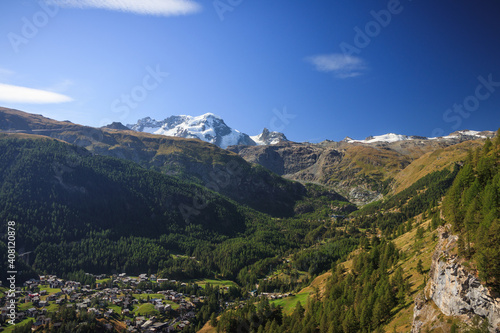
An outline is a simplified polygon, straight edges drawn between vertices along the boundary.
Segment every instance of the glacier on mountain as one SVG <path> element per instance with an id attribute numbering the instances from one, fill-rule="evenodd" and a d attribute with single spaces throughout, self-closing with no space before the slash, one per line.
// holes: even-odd
<path id="1" fill-rule="evenodd" d="M 211 113 L 207 113 L 200 116 L 190 116 L 186 115 L 174 116 L 170 116 L 162 121 L 158 121 L 148 117 L 141 119 L 135 124 L 128 124 L 127 127 L 133 130 L 147 133 L 186 138 L 196 138 L 216 145 L 224 149 L 232 145 L 251 145 L 249 146 L 261 145 L 276 144 L 282 141 L 288 141 L 282 133 L 274 132 L 270 132 L 265 128 L 261 134 L 252 137 L 226 125 L 223 119 Z"/>

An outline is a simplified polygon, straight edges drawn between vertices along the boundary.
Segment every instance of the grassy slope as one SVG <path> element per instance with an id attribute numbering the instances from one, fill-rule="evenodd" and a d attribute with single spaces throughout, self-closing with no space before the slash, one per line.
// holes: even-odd
<path id="1" fill-rule="evenodd" d="M 316 295 L 319 291 L 320 298 L 324 294 L 328 280 L 332 274 L 331 272 L 327 272 L 317 277 L 312 281 L 310 285 L 304 288 L 293 296 L 288 297 L 281 299 L 271 301 L 273 304 L 283 306 L 283 311 L 287 314 L 291 314 L 298 302 L 301 302 L 302 306 L 306 306 L 308 298 L 312 295 Z"/>
<path id="2" fill-rule="evenodd" d="M 350 145 L 346 147 L 343 158 L 337 163 L 326 164 L 322 166 L 322 172 L 323 176 L 320 182 L 330 185 L 335 185 L 339 182 L 344 185 L 357 185 L 366 184 L 370 186 L 377 186 L 384 180 L 393 176 L 411 162 L 411 158 L 392 150 L 381 149 L 377 147 L 359 144 L 360 145 Z"/>
<path id="3" fill-rule="evenodd" d="M 405 276 L 408 277 L 411 288 L 411 297 L 407 296 L 405 304 L 396 309 L 397 312 L 390 322 L 385 325 L 386 331 L 393 331 L 395 327 L 397 332 L 407 332 L 411 329 L 413 318 L 414 298 L 419 291 L 423 289 L 424 278 L 428 273 L 431 263 L 431 258 L 438 240 L 433 240 L 433 235 L 438 235 L 436 230 L 430 232 L 426 230 L 431 220 L 425 220 L 419 226 L 417 224 L 413 229 L 394 240 L 395 246 L 405 254 L 405 259 L 398 262 L 398 266 L 402 266 Z M 423 239 L 419 242 L 416 241 L 416 230 L 420 226 L 425 230 Z M 416 267 L 419 260 L 422 260 L 424 270 L 424 274 L 418 274 Z M 417 220 L 421 221 L 421 216 L 417 216 Z"/>
<path id="4" fill-rule="evenodd" d="M 403 170 L 395 176 L 395 182 L 392 195 L 398 193 L 412 185 L 417 180 L 433 172 L 442 170 L 446 168 L 451 168 L 456 162 L 463 161 L 467 155 L 468 150 L 471 149 L 482 146 L 485 142 L 481 140 L 475 141 L 468 141 L 448 147 L 429 152 L 414 161 Z"/>
<path id="5" fill-rule="evenodd" d="M 145 304 L 141 304 L 135 311 L 136 314 L 141 316 L 144 315 L 149 316 L 156 315 L 160 312 L 156 311 L 153 304 L 149 303 L 143 303 Z"/>
<path id="6" fill-rule="evenodd" d="M 188 282 L 191 283 L 195 283 L 199 285 L 200 287 L 205 288 L 207 284 L 209 284 L 213 286 L 222 287 L 237 287 L 238 285 L 234 282 L 230 280 L 210 279 L 203 279 L 201 280 L 193 280 Z"/>

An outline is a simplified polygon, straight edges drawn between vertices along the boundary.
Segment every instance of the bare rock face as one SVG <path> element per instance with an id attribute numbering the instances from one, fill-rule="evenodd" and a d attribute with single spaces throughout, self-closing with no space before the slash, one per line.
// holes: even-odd
<path id="1" fill-rule="evenodd" d="M 465 324 L 472 324 L 472 319 L 477 316 L 488 320 L 490 332 L 500 332 L 500 298 L 494 298 L 488 289 L 482 285 L 480 281 L 460 264 L 456 255 L 450 253 L 456 246 L 458 236 L 450 234 L 448 227 L 440 227 L 440 238 L 432 258 L 432 262 L 429 274 L 429 281 L 422 295 L 416 298 L 414 312 L 414 319 L 412 332 L 420 332 L 420 328 L 433 317 L 430 302 L 434 303 L 444 315 L 459 317 Z"/>

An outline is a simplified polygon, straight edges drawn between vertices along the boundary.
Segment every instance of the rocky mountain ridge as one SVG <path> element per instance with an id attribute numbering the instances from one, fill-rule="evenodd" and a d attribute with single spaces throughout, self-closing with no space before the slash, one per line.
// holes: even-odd
<path id="1" fill-rule="evenodd" d="M 440 312 L 447 316 L 459 317 L 460 321 L 472 326 L 479 325 L 487 318 L 490 332 L 500 333 L 500 297 L 494 297 L 488 289 L 482 285 L 480 280 L 460 263 L 455 251 L 457 246 L 458 236 L 451 234 L 449 225 L 439 228 L 439 240 L 433 255 L 429 276 L 429 280 L 423 292 L 415 299 L 414 315 L 412 333 L 424 332 L 424 328 L 431 331 L 443 325 L 443 321 L 435 321 Z"/>
<path id="2" fill-rule="evenodd" d="M 248 162 L 261 165 L 286 178 L 302 182 L 310 182 L 320 184 L 334 189 L 356 204 L 361 205 L 380 199 L 389 190 L 388 185 L 404 170 L 413 163 L 429 154 L 433 154 L 434 159 L 439 159 L 439 155 L 443 154 L 443 161 L 447 162 L 440 164 L 440 168 L 445 168 L 456 162 L 460 161 L 465 150 L 458 150 L 451 153 L 445 149 L 471 141 L 469 149 L 473 146 L 473 142 L 485 141 L 484 137 L 494 137 L 494 132 L 477 132 L 484 133 L 479 136 L 472 136 L 461 133 L 451 134 L 446 137 L 434 139 L 418 139 L 396 140 L 389 142 L 377 140 L 368 142 L 344 141 L 339 142 L 325 141 L 317 144 L 305 143 L 286 142 L 268 146 L 232 146 L 227 149 L 236 152 Z"/>
<path id="3" fill-rule="evenodd" d="M 315 183 L 337 192 L 359 206 L 380 199 L 390 191 L 403 188 L 407 179 L 445 168 L 462 160 L 466 151 L 495 134 L 491 132 L 458 131 L 445 137 L 432 139 L 412 137 L 402 140 L 383 141 L 384 138 L 373 137 L 374 142 L 357 142 L 346 140 L 340 142 L 326 141 L 319 143 L 298 143 L 287 141 L 283 134 L 264 130 L 262 134 L 253 138 L 242 136 L 243 140 L 259 141 L 259 145 L 235 145 L 222 149 L 212 144 L 196 140 L 148 133 L 140 131 L 151 131 L 161 124 L 149 118 L 135 127 L 136 131 L 128 129 L 120 123 L 114 123 L 102 128 L 96 128 L 58 121 L 12 109 L 0 108 L 0 132 L 36 134 L 53 137 L 88 149 L 94 153 L 127 159 L 145 166 L 156 168 L 170 175 L 186 175 L 197 178 L 203 183 L 210 183 L 210 173 L 224 168 L 224 162 L 235 159 L 237 154 L 249 163 L 262 166 L 282 177 L 304 183 Z M 204 133 L 221 145 L 223 133 L 235 134 L 221 119 L 209 114 L 198 122 L 191 118 L 192 128 L 198 129 L 198 134 Z M 173 117 L 169 123 L 171 128 L 165 130 L 187 134 L 181 130 L 186 124 L 183 119 Z M 452 148 L 457 145 L 471 142 L 468 146 L 459 150 Z M 426 166 L 431 159 L 438 169 Z M 234 191 L 234 187 L 227 187 L 227 194 Z M 398 176 L 405 170 L 403 180 Z"/>

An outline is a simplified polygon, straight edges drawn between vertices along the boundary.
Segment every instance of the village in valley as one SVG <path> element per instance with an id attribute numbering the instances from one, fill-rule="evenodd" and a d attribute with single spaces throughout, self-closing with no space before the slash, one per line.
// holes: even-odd
<path id="1" fill-rule="evenodd" d="M 166 279 L 157 279 L 155 275 L 142 274 L 137 277 L 132 277 L 123 273 L 110 276 L 101 275 L 93 276 L 96 281 L 94 285 L 83 285 L 79 282 L 64 280 L 53 275 L 43 276 L 25 282 L 23 287 L 16 288 L 16 310 L 11 312 L 4 301 L 0 316 L 2 324 L 0 331 L 7 331 L 14 326 L 6 327 L 10 318 L 9 313 L 15 312 L 15 324 L 32 322 L 31 327 L 32 331 L 43 330 L 47 328 L 55 330 L 63 324 L 54 320 L 52 314 L 64 307 L 73 309 L 79 313 L 83 311 L 94 315 L 106 330 L 113 331 L 144 332 L 165 332 L 180 331 L 191 325 L 197 309 L 205 300 L 204 292 L 205 284 L 189 284 Z M 221 286 L 221 294 L 230 287 Z M 6 296 L 2 293 L 1 298 L 5 300 Z"/>
<path id="2" fill-rule="evenodd" d="M 293 293 L 265 292 L 250 291 L 245 297 L 233 281 L 212 279 L 198 280 L 189 283 L 157 277 L 153 274 L 141 274 L 137 276 L 130 276 L 125 273 L 109 275 L 95 275 L 83 273 L 95 282 L 91 284 L 83 284 L 77 281 L 65 280 L 54 275 L 48 275 L 26 281 L 22 287 L 16 287 L 15 292 L 16 309 L 12 312 L 9 306 L 9 290 L 0 284 L 0 332 L 11 332 L 14 328 L 25 325 L 30 326 L 32 332 L 59 331 L 65 319 L 61 319 L 62 310 L 68 310 L 79 317 L 81 321 L 86 316 L 98 322 L 102 331 L 119 332 L 179 332 L 194 326 L 204 304 L 216 302 L 219 310 L 242 307 L 246 300 L 265 298 L 272 302 L 295 296 Z M 12 319 L 15 325 L 9 325 Z M 207 320 L 201 320 L 203 325 Z"/>

